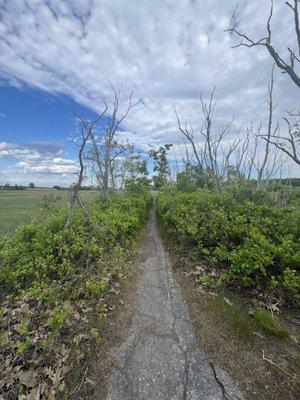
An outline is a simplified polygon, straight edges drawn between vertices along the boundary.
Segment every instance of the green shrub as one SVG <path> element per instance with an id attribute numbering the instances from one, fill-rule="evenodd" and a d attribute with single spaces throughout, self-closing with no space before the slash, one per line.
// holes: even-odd
<path id="1" fill-rule="evenodd" d="M 245 187 L 243 193 L 234 192 L 232 188 L 220 193 L 214 193 L 202 190 L 189 193 L 165 192 L 158 196 L 157 207 L 157 215 L 161 226 L 166 235 L 171 238 L 173 243 L 177 243 L 182 249 L 187 250 L 190 258 L 194 261 L 203 260 L 208 266 L 219 267 L 222 271 L 222 280 L 228 284 L 234 284 L 243 286 L 247 288 L 254 288 L 263 285 L 271 290 L 279 290 L 284 291 L 287 301 L 295 306 L 299 306 L 299 289 L 300 241 L 300 208 L 292 207 L 279 208 L 268 204 L 269 195 L 251 187 Z M 276 287 L 272 284 L 277 281 Z"/>
<path id="2" fill-rule="evenodd" d="M 50 398 L 53 393 L 53 383 L 47 374 L 38 374 L 45 369 L 45 365 L 53 375 L 59 366 L 58 383 L 62 388 L 66 381 L 66 373 L 73 375 L 83 361 L 89 358 L 94 344 L 98 343 L 101 339 L 103 328 L 100 317 L 105 318 L 113 307 L 108 307 L 110 296 L 114 296 L 117 290 L 109 292 L 107 288 L 111 279 L 116 284 L 129 275 L 128 266 L 124 261 L 132 257 L 133 246 L 147 217 L 151 198 L 148 192 L 110 197 L 106 200 L 98 200 L 86 204 L 89 214 L 89 219 L 79 206 L 75 207 L 71 224 L 66 228 L 67 210 L 62 204 L 53 206 L 48 199 L 50 207 L 43 207 L 29 224 L 19 228 L 15 234 L 8 238 L 0 238 L 0 326 L 0 341 L 1 353 L 4 357 L 4 370 L 1 376 L 10 376 L 9 380 L 3 383 L 2 392 L 15 398 L 25 393 L 25 386 L 18 379 L 18 371 L 28 371 L 34 365 L 39 381 L 43 387 L 43 397 Z M 14 360 L 16 369 L 11 373 L 9 360 Z M 94 296 L 102 296 L 101 301 L 97 301 Z M 5 332 L 9 326 L 9 335 Z"/>
<path id="3" fill-rule="evenodd" d="M 299 272 L 298 274 L 296 270 L 292 270 L 288 268 L 283 271 L 282 284 L 285 293 L 287 298 L 291 302 L 294 307 L 300 307 L 300 277 Z"/>
<path id="4" fill-rule="evenodd" d="M 50 329 L 52 334 L 56 333 L 61 329 L 65 322 L 67 318 L 71 315 L 70 311 L 71 310 L 58 308 L 54 310 L 52 315 L 48 318 L 47 323 Z"/>
<path id="5" fill-rule="evenodd" d="M 98 282 L 94 282 L 88 281 L 85 283 L 85 286 L 88 292 L 94 295 L 96 295 L 98 296 L 103 294 L 108 285 L 108 281 L 103 279 Z"/>
<path id="6" fill-rule="evenodd" d="M 215 282 L 214 279 L 207 274 L 204 274 L 200 276 L 198 280 L 201 284 L 209 287 L 214 285 Z"/>
<path id="7" fill-rule="evenodd" d="M 67 209 L 59 208 L 48 215 L 42 214 L 36 217 L 30 224 L 20 227 L 15 235 L 5 240 L 0 240 L 0 291 L 3 297 L 9 293 L 20 293 L 30 295 L 43 300 L 48 296 L 52 296 L 52 290 L 58 285 L 54 283 L 63 280 L 64 284 L 60 286 L 60 293 L 63 295 L 73 290 L 69 283 L 74 277 L 81 274 L 82 269 L 92 264 L 98 265 L 101 259 L 105 259 L 114 253 L 126 250 L 136 239 L 140 229 L 147 217 L 150 203 L 150 195 L 145 192 L 138 194 L 132 194 L 124 196 L 113 196 L 104 201 L 95 201 L 89 204 L 89 209 L 95 231 L 80 208 L 75 209 L 71 225 L 66 230 Z M 102 268 L 106 265 L 102 261 Z"/>
<path id="8" fill-rule="evenodd" d="M 20 357 L 21 356 L 32 346 L 32 340 L 28 337 L 26 337 L 24 341 L 20 342 L 17 347 L 17 353 Z"/>
<path id="9" fill-rule="evenodd" d="M 10 338 L 9 337 L 8 332 L 1 330 L 0 331 L 0 348 L 3 347 L 7 346 L 10 342 Z"/>
<path id="10" fill-rule="evenodd" d="M 231 264 L 229 275 L 234 280 L 238 279 L 243 286 L 248 287 L 252 287 L 261 282 L 266 275 L 268 267 L 272 266 L 274 255 L 274 248 L 266 238 L 265 236 L 255 230 L 251 230 L 248 235 L 243 244 L 239 246 L 231 252 L 228 258 L 230 260 Z"/>
<path id="11" fill-rule="evenodd" d="M 19 327 L 18 331 L 24 336 L 28 335 L 29 331 L 29 326 L 30 320 L 29 316 L 25 315 Z"/>

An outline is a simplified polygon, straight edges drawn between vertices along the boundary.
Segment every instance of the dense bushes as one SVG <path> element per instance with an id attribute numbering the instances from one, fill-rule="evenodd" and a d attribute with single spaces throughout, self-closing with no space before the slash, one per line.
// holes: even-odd
<path id="1" fill-rule="evenodd" d="M 79 369 L 89 359 L 93 346 L 101 340 L 102 326 L 107 314 L 114 307 L 110 305 L 125 277 L 129 276 L 133 245 L 147 217 L 150 201 L 150 194 L 131 195 L 111 197 L 104 201 L 95 201 L 90 203 L 85 211 L 80 208 L 75 210 L 71 224 L 66 229 L 67 209 L 50 200 L 42 206 L 40 214 L 34 218 L 30 224 L 20 227 L 12 237 L 0 239 L 0 356 L 3 363 L 0 373 L 0 398 L 37 398 L 39 391 L 43 398 L 68 398 L 68 388 L 65 381 L 72 378 L 73 371 L 78 369 L 80 377 L 84 372 Z"/>
<path id="2" fill-rule="evenodd" d="M 63 278 L 67 280 L 68 276 L 73 276 L 79 267 L 81 275 L 84 268 L 93 264 L 101 266 L 101 257 L 110 252 L 117 253 L 120 248 L 125 248 L 132 243 L 145 219 L 149 204 L 149 199 L 147 195 L 130 195 L 130 196 L 110 198 L 104 202 L 97 201 L 89 204 L 89 213 L 92 221 L 92 225 L 82 210 L 78 208 L 74 213 L 72 223 L 68 229 L 64 229 L 66 221 L 66 210 L 59 206 L 47 216 L 44 212 L 33 220 L 30 224 L 20 227 L 12 238 L 2 238 L 0 245 L 0 286 L 2 294 L 11 291 L 30 290 L 31 292 L 38 288 L 50 288 L 55 285 L 55 281 Z"/>
<path id="3" fill-rule="evenodd" d="M 189 250 L 190 258 L 197 260 L 205 260 L 208 265 L 220 268 L 222 271 L 221 278 L 223 282 L 239 284 L 247 288 L 252 288 L 264 285 L 271 290 L 280 289 L 284 292 L 287 299 L 295 306 L 299 306 L 300 300 L 299 296 L 300 286 L 299 277 L 300 255 L 300 210 L 295 208 L 277 208 L 263 204 L 259 205 L 244 198 L 238 200 L 230 193 L 223 192 L 219 194 L 200 191 L 190 193 L 165 193 L 160 195 L 158 199 L 158 217 L 166 234 L 174 239 L 184 248 Z"/>

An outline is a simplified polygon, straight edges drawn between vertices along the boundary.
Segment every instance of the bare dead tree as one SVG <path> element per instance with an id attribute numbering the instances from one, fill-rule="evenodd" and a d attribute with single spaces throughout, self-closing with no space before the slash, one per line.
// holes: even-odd
<path id="1" fill-rule="evenodd" d="M 222 149 L 223 156 L 222 167 L 222 180 L 226 179 L 230 181 L 230 172 L 233 168 L 235 172 L 239 177 L 242 175 L 239 167 L 237 163 L 232 164 L 230 161 L 231 157 L 238 148 L 241 143 L 242 143 L 243 139 L 237 136 L 229 145 L 227 149 Z"/>
<path id="2" fill-rule="evenodd" d="M 278 133 L 272 134 L 269 138 L 266 136 L 262 136 L 266 141 L 275 146 L 280 150 L 290 157 L 294 162 L 300 165 L 300 157 L 299 153 L 300 135 L 299 125 L 296 121 L 296 123 L 292 125 L 288 118 L 283 117 L 287 127 L 287 132 L 286 136 L 282 136 Z"/>
<path id="3" fill-rule="evenodd" d="M 77 176 L 77 180 L 71 185 L 69 189 L 68 206 L 68 215 L 65 227 L 68 227 L 71 223 L 74 208 L 77 202 L 84 211 L 87 217 L 91 220 L 88 212 L 84 205 L 79 197 L 79 192 L 82 187 L 83 182 L 85 177 L 85 171 L 86 167 L 85 165 L 84 154 L 87 144 L 93 133 L 94 128 L 99 121 L 104 115 L 107 109 L 106 104 L 104 111 L 92 121 L 88 122 L 87 120 L 82 117 L 76 117 L 79 123 L 80 129 L 80 134 L 79 143 L 77 140 L 73 140 L 73 143 L 79 148 L 78 153 L 78 158 L 79 168 Z"/>
<path id="4" fill-rule="evenodd" d="M 241 141 L 241 143 L 237 146 L 235 154 L 235 164 L 237 171 L 239 171 L 240 176 L 246 177 L 247 171 L 249 170 L 249 166 L 247 158 L 248 156 L 250 145 L 250 133 L 248 129 L 248 127 Z"/>
<path id="5" fill-rule="evenodd" d="M 180 120 L 177 112 L 174 106 L 174 110 L 177 120 L 177 125 L 179 130 L 187 140 L 191 146 L 193 151 L 193 155 L 195 156 L 198 166 L 202 168 L 203 166 L 203 157 L 200 156 L 201 149 L 200 149 L 195 140 L 193 128 L 190 123 L 185 122 L 183 126 Z M 188 152 L 187 148 L 185 149 L 187 154 L 188 156 Z"/>
<path id="6" fill-rule="evenodd" d="M 112 109 L 107 120 L 106 124 L 102 129 L 102 133 L 98 136 L 94 133 L 92 133 L 91 138 L 92 143 L 88 158 L 93 165 L 92 168 L 95 174 L 102 197 L 106 198 L 108 194 L 110 182 L 113 186 L 115 183 L 114 169 L 116 164 L 116 160 L 134 147 L 128 142 L 120 143 L 117 139 L 116 135 L 121 125 L 133 108 L 139 104 L 139 101 L 134 102 L 133 97 L 133 92 L 131 92 L 127 100 L 127 104 L 123 112 L 120 111 L 120 98 L 122 90 L 122 85 L 118 85 L 116 88 L 112 87 L 113 94 Z"/>
<path id="7" fill-rule="evenodd" d="M 269 159 L 270 147 L 270 138 L 277 132 L 278 128 L 278 122 L 275 127 L 273 131 L 273 119 L 274 109 L 273 100 L 274 78 L 274 69 L 275 65 L 273 64 L 270 81 L 268 85 L 268 117 L 267 134 L 262 136 L 267 139 L 266 140 L 266 146 L 265 144 L 264 154 L 261 166 L 258 170 L 258 174 L 257 179 L 259 185 L 264 175 L 264 173 Z"/>
<path id="8" fill-rule="evenodd" d="M 249 146 L 245 160 L 245 171 L 248 170 L 248 172 L 246 176 L 248 180 L 250 180 L 252 176 L 253 172 L 254 169 L 258 169 L 256 166 L 256 161 L 258 146 L 260 130 L 261 130 L 261 125 L 258 126 L 255 133 L 254 132 L 254 127 L 252 122 L 250 126 L 251 127 L 246 128 L 250 138 L 249 141 L 252 141 L 251 146 Z"/>
<path id="9" fill-rule="evenodd" d="M 293 0 L 290 4 L 287 0 L 285 4 L 293 11 L 294 24 L 297 46 L 297 50 L 292 50 L 291 47 L 287 47 L 289 55 L 289 62 L 284 60 L 283 58 L 273 46 L 272 41 L 272 36 L 271 21 L 273 14 L 273 0 L 271 0 L 271 6 L 266 28 L 267 32 L 265 36 L 257 40 L 252 39 L 246 34 L 237 29 L 234 25 L 235 15 L 237 10 L 237 6 L 232 15 L 229 28 L 226 31 L 236 35 L 241 39 L 239 43 L 231 47 L 236 48 L 241 46 L 250 47 L 262 46 L 265 47 L 273 59 L 277 66 L 282 72 L 287 74 L 298 87 L 300 87 L 300 77 L 296 70 L 295 64 L 300 63 L 300 31 L 299 18 L 298 5 L 300 0 Z"/>
<path id="10" fill-rule="evenodd" d="M 174 109 L 177 121 L 178 129 L 191 146 L 193 154 L 199 167 L 204 170 L 206 174 L 213 182 L 215 189 L 221 190 L 222 182 L 225 175 L 224 168 L 224 164 L 228 165 L 229 159 L 234 152 L 238 144 L 238 140 L 234 140 L 227 149 L 223 145 L 223 141 L 229 132 L 234 119 L 234 118 L 222 125 L 220 125 L 216 128 L 213 126 L 214 112 L 216 105 L 214 98 L 215 89 L 213 89 L 207 102 L 200 97 L 201 110 L 202 114 L 202 126 L 196 138 L 193 128 L 191 124 L 187 122 L 182 124 L 175 108 Z M 223 157 L 223 162 L 222 164 L 221 157 Z M 201 141 L 201 135 L 204 140 Z"/>
<path id="11" fill-rule="evenodd" d="M 272 154 L 270 158 L 271 159 L 269 163 L 268 168 L 266 172 L 266 176 L 265 179 L 267 183 L 272 179 L 277 176 L 277 172 L 282 171 L 283 166 L 285 165 L 288 160 L 288 156 L 284 157 L 281 151 L 280 151 L 275 147 L 274 146 Z"/>
<path id="12" fill-rule="evenodd" d="M 218 174 L 217 155 L 217 151 L 222 139 L 223 134 L 221 133 L 216 141 L 213 141 L 212 136 L 212 121 L 213 115 L 216 105 L 214 99 L 215 87 L 211 93 L 208 103 L 203 101 L 202 95 L 200 99 L 203 118 L 204 126 L 199 133 L 205 138 L 204 153 L 208 169 L 211 173 L 212 177 L 215 182 L 215 186 L 219 188 L 220 184 L 219 179 L 217 175 Z"/>
<path id="13" fill-rule="evenodd" d="M 204 158 L 206 161 L 206 166 L 214 183 L 215 189 L 221 189 L 222 181 L 222 173 L 219 168 L 220 162 L 219 158 L 220 152 L 223 153 L 224 159 L 228 161 L 235 147 L 234 142 L 231 148 L 231 145 L 225 154 L 224 149 L 221 149 L 222 142 L 227 135 L 233 122 L 234 117 L 229 121 L 223 125 L 219 125 L 217 133 L 213 132 L 213 120 L 216 103 L 214 100 L 215 87 L 209 98 L 208 102 L 205 102 L 202 97 L 200 99 L 204 125 L 200 132 L 200 133 L 204 139 Z"/>

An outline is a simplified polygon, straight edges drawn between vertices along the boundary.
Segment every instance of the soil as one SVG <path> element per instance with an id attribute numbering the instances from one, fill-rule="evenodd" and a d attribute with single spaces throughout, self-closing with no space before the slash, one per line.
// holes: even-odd
<path id="1" fill-rule="evenodd" d="M 240 309 L 242 314 L 249 312 L 249 308 L 244 303 L 241 294 L 230 291 L 225 291 L 217 293 L 199 287 L 193 276 L 189 275 L 185 269 L 179 268 L 176 260 L 176 256 L 173 251 L 173 257 L 174 273 L 182 288 L 182 294 L 189 307 L 192 323 L 200 348 L 211 363 L 217 364 L 229 373 L 239 386 L 245 395 L 247 399 L 264 400 L 294 400 L 300 398 L 300 391 L 299 338 L 299 318 L 293 313 L 286 311 L 280 317 L 291 334 L 291 339 L 284 339 L 275 337 L 260 331 L 246 332 L 237 332 L 229 326 L 226 316 L 216 306 L 216 296 L 228 300 L 232 306 Z"/>

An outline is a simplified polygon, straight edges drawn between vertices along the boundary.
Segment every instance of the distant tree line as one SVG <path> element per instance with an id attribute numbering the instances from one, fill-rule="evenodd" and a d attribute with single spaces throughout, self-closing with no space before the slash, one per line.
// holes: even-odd
<path id="1" fill-rule="evenodd" d="M 58 185 L 55 185 L 51 188 L 58 190 L 67 190 L 70 188 L 62 186 Z M 96 187 L 92 186 L 83 186 L 79 189 L 82 190 L 96 190 Z"/>
<path id="2" fill-rule="evenodd" d="M 0 189 L 3 190 L 23 190 L 27 189 L 27 186 L 20 185 L 14 184 L 16 185 L 11 185 L 8 183 L 7 183 L 3 185 L 0 185 Z"/>
<path id="3" fill-rule="evenodd" d="M 2 184 L 0 184 L 0 190 L 24 190 L 28 188 L 35 188 L 35 184 L 32 182 L 30 182 L 28 186 L 23 185 L 19 185 L 15 184 L 16 185 L 11 185 L 10 183 Z"/>

